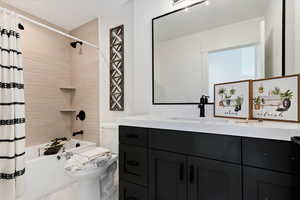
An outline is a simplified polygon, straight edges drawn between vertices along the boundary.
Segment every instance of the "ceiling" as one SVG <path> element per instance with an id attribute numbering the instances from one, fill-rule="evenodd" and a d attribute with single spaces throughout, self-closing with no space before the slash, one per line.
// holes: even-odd
<path id="1" fill-rule="evenodd" d="M 203 4 L 190 8 L 187 13 L 185 10 L 155 20 L 155 36 L 156 40 L 168 40 L 176 38 L 182 36 L 204 31 L 218 27 L 236 23 L 256 18 L 265 17 L 267 12 L 267 9 L 271 6 L 273 6 L 278 15 L 282 16 L 282 0 L 210 0 L 210 6 Z"/>
<path id="2" fill-rule="evenodd" d="M 1 0 L 10 5 L 37 17 L 41 18 L 51 23 L 70 31 L 96 18 L 101 15 L 110 15 L 111 11 L 120 9 L 123 4 L 130 0 Z"/>

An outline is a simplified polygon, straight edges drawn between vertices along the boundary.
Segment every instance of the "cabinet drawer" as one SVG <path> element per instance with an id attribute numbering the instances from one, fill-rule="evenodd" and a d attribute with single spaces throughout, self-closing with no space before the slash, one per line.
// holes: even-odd
<path id="1" fill-rule="evenodd" d="M 200 133 L 195 133 L 178 131 L 151 129 L 149 132 L 149 143 L 151 148 L 168 151 L 191 155 L 200 156 L 206 158 L 214 159 L 218 160 L 231 162 L 241 164 L 241 138 L 239 137 L 227 136 L 210 134 Z"/>
<path id="2" fill-rule="evenodd" d="M 249 138 L 243 138 L 243 164 L 245 165 L 274 170 L 289 173 L 294 172 L 293 167 L 295 163 L 295 156 L 293 151 L 293 147 L 292 142 L 261 139 Z"/>
<path id="3" fill-rule="evenodd" d="M 120 143 L 125 144 L 129 144 L 133 145 L 146 147 L 148 144 L 148 129 L 143 128 L 131 127 L 124 126 L 120 126 L 119 129 L 119 137 Z"/>
<path id="4" fill-rule="evenodd" d="M 123 179 L 133 183 L 144 185 L 147 185 L 147 180 L 148 174 L 147 176 L 148 162 L 148 151 L 145 149 L 140 147 L 124 145 L 120 145 L 120 150 L 119 154 L 120 158 L 119 165 L 120 175 L 120 179 Z"/>
<path id="5" fill-rule="evenodd" d="M 120 181 L 119 192 L 119 200 L 147 200 L 147 189 L 141 186 L 130 183 L 124 181 Z"/>

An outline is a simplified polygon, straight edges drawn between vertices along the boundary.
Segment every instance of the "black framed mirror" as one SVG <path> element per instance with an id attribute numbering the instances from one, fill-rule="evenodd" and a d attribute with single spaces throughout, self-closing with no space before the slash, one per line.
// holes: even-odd
<path id="1" fill-rule="evenodd" d="M 285 0 L 204 0 L 183 8 L 182 8 L 152 19 L 152 101 L 153 105 L 160 105 L 199 104 L 199 100 L 202 95 L 206 95 L 210 96 L 210 103 L 213 103 L 213 85 L 219 83 L 242 80 L 253 79 L 266 78 L 285 75 L 285 35 L 286 4 Z"/>

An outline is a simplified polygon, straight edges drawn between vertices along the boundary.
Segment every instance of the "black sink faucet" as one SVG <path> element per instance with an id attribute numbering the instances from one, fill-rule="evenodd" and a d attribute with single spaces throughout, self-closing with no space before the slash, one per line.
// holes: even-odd
<path id="1" fill-rule="evenodd" d="M 208 100 L 209 96 L 203 95 L 200 99 L 200 105 L 199 103 L 198 107 L 200 110 L 200 117 L 205 117 L 205 105 L 208 104 Z"/>

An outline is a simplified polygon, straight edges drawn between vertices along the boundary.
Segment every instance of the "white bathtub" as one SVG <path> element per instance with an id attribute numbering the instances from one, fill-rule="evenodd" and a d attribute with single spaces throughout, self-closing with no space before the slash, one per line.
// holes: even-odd
<path id="1" fill-rule="evenodd" d="M 26 174 L 25 172 L 26 185 L 25 200 L 37 200 L 54 193 L 72 184 L 74 182 L 64 171 L 65 159 L 63 156 L 59 161 L 57 158 L 58 155 L 46 156 L 39 156 L 39 148 L 45 145 L 39 145 L 27 148 L 26 149 Z M 65 145 L 66 151 L 80 151 L 85 148 L 96 146 L 95 143 L 86 142 L 77 140 L 71 140 Z M 80 147 L 76 148 L 76 144 L 80 143 Z"/>

